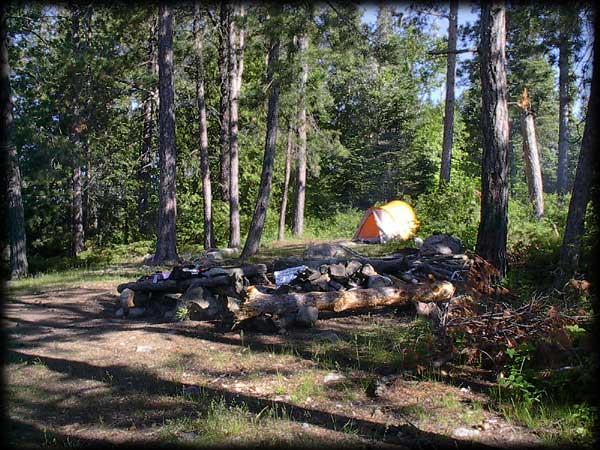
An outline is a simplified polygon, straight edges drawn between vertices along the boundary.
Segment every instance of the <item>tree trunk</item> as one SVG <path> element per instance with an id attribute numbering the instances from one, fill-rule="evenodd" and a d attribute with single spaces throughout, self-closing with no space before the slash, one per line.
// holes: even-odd
<path id="1" fill-rule="evenodd" d="M 536 218 L 541 218 L 544 213 L 543 188 L 541 167 L 533 113 L 532 114 L 526 88 L 520 103 L 521 111 L 520 119 L 523 145 L 523 152 L 525 163 L 525 170 L 528 187 L 529 199 L 533 203 Z"/>
<path id="2" fill-rule="evenodd" d="M 267 294 L 259 291 L 256 286 L 249 287 L 247 291 L 247 297 L 236 316 L 236 320 L 241 321 L 267 313 L 280 317 L 294 314 L 302 307 L 314 307 L 320 310 L 339 312 L 348 310 L 372 307 L 406 304 L 412 302 L 448 301 L 456 291 L 451 282 L 439 281 L 434 283 L 414 284 L 408 284 L 404 286 L 386 287 L 363 289 L 356 289 L 344 291 L 295 293 L 289 294 Z"/>
<path id="3" fill-rule="evenodd" d="M 273 34 L 271 40 L 268 57 L 267 80 L 267 84 L 270 88 L 267 116 L 267 125 L 265 145 L 265 151 L 262 169 L 261 182 L 257 198 L 256 206 L 250 228 L 241 257 L 245 258 L 253 255 L 258 251 L 263 230 L 269 203 L 275 157 L 278 125 L 279 79 L 274 74 L 279 55 L 279 35 Z"/>
<path id="4" fill-rule="evenodd" d="M 71 223 L 72 238 L 71 243 L 71 256 L 75 257 L 84 249 L 83 212 L 81 168 L 80 160 L 82 153 L 81 132 L 82 128 L 81 107 L 79 99 L 82 83 L 80 70 L 81 68 L 77 62 L 80 57 L 80 11 L 78 6 L 71 5 L 71 33 L 70 40 L 74 50 L 74 65 L 75 69 L 73 74 L 72 91 L 72 119 L 69 134 L 69 138 L 73 149 L 72 162 L 73 160 L 72 179 L 72 200 Z"/>
<path id="5" fill-rule="evenodd" d="M 139 233 L 145 238 L 149 232 L 148 219 L 148 200 L 151 182 L 150 167 L 152 163 L 152 139 L 154 131 L 154 100 L 152 94 L 146 94 L 143 106 L 143 127 L 142 144 L 140 150 L 140 167 L 138 171 L 138 180 L 139 184 L 138 199 L 138 223 Z M 147 61 L 146 70 L 149 75 L 153 75 L 156 61 L 156 55 L 154 43 L 156 30 L 154 18 L 153 17 L 150 35 L 147 45 Z"/>
<path id="6" fill-rule="evenodd" d="M 228 36 L 229 42 L 229 93 L 230 131 L 229 135 L 230 147 L 230 168 L 229 189 L 230 225 L 229 248 L 239 248 L 240 244 L 239 192 L 238 141 L 238 74 L 236 32 L 235 22 L 232 18 L 229 22 Z"/>
<path id="7" fill-rule="evenodd" d="M 451 176 L 451 169 L 453 138 L 454 122 L 455 86 L 456 66 L 457 26 L 458 0 L 451 0 L 450 5 L 448 35 L 447 75 L 446 78 L 446 92 L 444 122 L 443 145 L 440 178 L 440 185 L 444 183 L 449 183 Z"/>
<path id="8" fill-rule="evenodd" d="M 284 240 L 285 226 L 285 219 L 287 206 L 289 186 L 291 166 L 291 162 L 293 139 L 293 129 L 290 122 L 288 125 L 288 132 L 285 161 L 285 166 L 284 185 L 282 195 L 282 199 L 280 211 L 278 234 L 278 240 L 280 241 Z"/>
<path id="9" fill-rule="evenodd" d="M 598 133 L 598 110 L 600 106 L 600 39 L 600 13 L 595 10 L 594 26 L 593 70 L 584 133 L 580 151 L 573 189 L 570 201 L 565 231 L 560 253 L 560 264 L 567 276 L 578 270 L 581 250 L 581 242 L 584 230 L 587 205 L 590 198 L 592 181 L 598 174 L 598 160 L 597 149 L 600 144 Z"/>
<path id="10" fill-rule="evenodd" d="M 569 31 L 564 29 L 564 25 L 561 24 L 559 43 L 559 132 L 558 155 L 557 182 L 557 193 L 562 196 L 567 192 L 568 176 L 568 146 L 569 132 L 568 128 L 569 118 L 569 55 L 570 52 Z"/>
<path id="11" fill-rule="evenodd" d="M 503 277 L 506 273 L 507 268 L 506 257 L 508 194 L 509 188 L 509 165 L 508 158 L 509 128 L 508 121 L 505 47 L 506 43 L 505 8 L 504 2 L 482 2 L 481 23 L 481 61 L 480 65 L 482 88 L 482 111 L 483 139 L 484 145 L 482 163 L 482 187 L 481 214 L 476 247 L 477 253 L 497 268 Z"/>
<path id="12" fill-rule="evenodd" d="M 3 241 L 8 241 L 9 246 L 4 247 L 10 249 L 10 278 L 18 278 L 28 275 L 28 263 L 26 253 L 26 238 L 23 205 L 22 201 L 20 173 L 16 148 L 13 144 L 13 121 L 10 78 L 10 70 L 8 50 L 8 38 L 6 19 L 6 5 L 1 5 L 0 10 L 0 126 L 0 149 L 5 166 L 6 172 L 3 171 L 3 176 L 7 176 L 7 186 L 5 202 L 2 206 L 6 206 L 8 210 L 7 218 L 8 238 L 4 237 Z"/>
<path id="13" fill-rule="evenodd" d="M 176 160 L 175 127 L 174 93 L 173 88 L 173 41 L 172 18 L 170 9 L 164 2 L 159 5 L 159 44 L 158 48 L 159 82 L 159 147 L 160 170 L 159 213 L 156 253 L 153 260 L 154 264 L 176 261 L 178 260 L 176 245 Z"/>
<path id="14" fill-rule="evenodd" d="M 198 107 L 199 121 L 199 136 L 200 158 L 203 196 L 204 224 L 204 248 L 209 249 L 215 246 L 213 233 L 212 220 L 212 192 L 210 176 L 210 172 L 208 148 L 208 136 L 205 97 L 204 80 L 203 40 L 202 31 L 200 28 L 200 4 L 195 1 L 194 37 L 195 38 L 197 74 L 196 83 L 196 91 Z"/>
<path id="15" fill-rule="evenodd" d="M 298 43 L 302 68 L 299 90 L 300 101 L 299 110 L 299 127 L 298 132 L 299 136 L 299 140 L 297 156 L 297 166 L 295 196 L 295 209 L 293 235 L 299 237 L 303 235 L 304 227 L 304 217 L 306 186 L 307 158 L 307 144 L 306 95 L 306 85 L 308 77 L 308 62 L 306 53 L 308 48 L 308 36 L 299 36 Z"/>
<path id="16" fill-rule="evenodd" d="M 219 37 L 219 62 L 220 84 L 220 138 L 219 142 L 220 148 L 220 171 L 219 175 L 221 196 L 224 202 L 229 202 L 230 163 L 229 142 L 230 119 L 229 110 L 229 74 L 228 70 L 229 52 L 229 41 L 228 37 L 229 29 L 229 7 L 226 1 L 222 1 L 220 6 Z"/>

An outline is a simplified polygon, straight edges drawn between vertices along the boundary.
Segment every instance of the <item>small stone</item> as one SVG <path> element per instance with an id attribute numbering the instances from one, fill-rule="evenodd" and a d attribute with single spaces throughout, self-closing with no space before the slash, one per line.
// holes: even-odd
<path id="1" fill-rule="evenodd" d="M 301 424 L 302 428 L 305 428 L 306 429 L 310 427 L 310 425 L 308 423 L 304 422 Z"/>
<path id="2" fill-rule="evenodd" d="M 470 389 L 468 388 L 462 387 L 461 389 L 460 387 L 460 392 L 467 393 L 471 392 L 470 391 Z"/>
<path id="3" fill-rule="evenodd" d="M 331 372 L 324 376 L 324 382 L 326 383 L 338 381 L 344 379 L 345 377 L 344 375 L 332 372 Z"/>
<path id="4" fill-rule="evenodd" d="M 382 410 L 380 408 L 376 408 L 373 413 L 374 416 L 382 416 L 383 414 Z"/>
<path id="5" fill-rule="evenodd" d="M 460 427 L 453 430 L 452 434 L 454 437 L 463 438 L 472 438 L 480 435 L 480 431 L 475 429 L 470 429 L 462 427 Z"/>
<path id="6" fill-rule="evenodd" d="M 115 316 L 119 318 L 123 317 L 124 315 L 124 310 L 123 308 L 119 308 L 115 313 Z"/>
<path id="7" fill-rule="evenodd" d="M 145 353 L 149 352 L 153 350 L 153 347 L 149 345 L 142 345 L 136 347 L 136 352 L 140 352 Z"/>
<path id="8" fill-rule="evenodd" d="M 164 319 L 171 320 L 175 317 L 175 310 L 167 310 L 164 314 Z"/>

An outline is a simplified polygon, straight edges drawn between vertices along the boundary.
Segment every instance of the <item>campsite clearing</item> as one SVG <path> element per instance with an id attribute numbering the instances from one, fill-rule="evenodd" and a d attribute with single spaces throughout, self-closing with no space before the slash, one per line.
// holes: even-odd
<path id="1" fill-rule="evenodd" d="M 312 330 L 294 328 L 284 335 L 229 331 L 212 322 L 187 321 L 174 323 L 149 319 L 121 320 L 114 318 L 117 281 L 81 282 L 45 286 L 42 280 L 31 290 L 15 288 L 7 304 L 4 324 L 10 334 L 7 374 L 10 443 L 20 445 L 72 445 L 103 442 L 187 442 L 223 445 L 353 445 L 374 447 L 463 443 L 470 440 L 495 446 L 540 444 L 543 433 L 506 420 L 493 408 L 490 396 L 469 386 L 449 384 L 433 374 L 419 373 L 419 363 L 428 357 L 429 323 L 406 309 L 388 309 L 365 314 L 350 314 L 319 321 Z"/>

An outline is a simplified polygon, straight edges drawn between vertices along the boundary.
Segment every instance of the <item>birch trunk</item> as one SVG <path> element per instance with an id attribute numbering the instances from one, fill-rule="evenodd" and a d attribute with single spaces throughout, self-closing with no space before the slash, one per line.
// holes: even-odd
<path id="1" fill-rule="evenodd" d="M 285 164 L 284 185 L 282 195 L 282 199 L 279 218 L 278 239 L 280 241 L 284 240 L 286 211 L 287 207 L 289 186 L 291 167 L 291 162 L 293 139 L 293 129 L 290 122 L 288 125 L 288 131 L 286 151 Z"/>
<path id="2" fill-rule="evenodd" d="M 297 157 L 296 185 L 295 190 L 295 208 L 293 232 L 294 236 L 299 237 L 303 235 L 304 225 L 304 217 L 306 186 L 307 158 L 307 140 L 306 105 L 306 86 L 309 68 L 306 53 L 309 45 L 308 36 L 299 36 L 298 43 L 302 68 L 299 89 L 300 100 L 299 111 L 299 125 L 298 134 L 299 139 Z"/>
<path id="3" fill-rule="evenodd" d="M 506 256 L 508 195 L 509 189 L 509 164 L 508 159 L 509 127 L 507 102 L 506 61 L 505 51 L 506 46 L 505 3 L 501 2 L 482 2 L 481 23 L 481 63 L 483 138 L 484 145 L 482 163 L 482 184 L 481 217 L 478 232 L 476 252 L 498 269 L 503 277 L 506 273 L 507 267 Z"/>
<path id="4" fill-rule="evenodd" d="M 450 6 L 448 36 L 447 73 L 446 78 L 446 92 L 444 122 L 443 145 L 440 178 L 440 184 L 445 183 L 449 183 L 451 178 L 451 169 L 453 138 L 454 122 L 455 86 L 456 66 L 457 26 L 458 0 L 450 0 Z"/>
<path id="5" fill-rule="evenodd" d="M 174 93 L 173 88 L 173 39 L 172 18 L 170 9 L 164 2 L 159 5 L 159 43 L 158 47 L 159 85 L 159 148 L 160 172 L 159 201 L 159 214 L 156 252 L 153 260 L 154 264 L 173 262 L 178 260 L 176 245 L 176 160 L 175 127 Z"/>
<path id="6" fill-rule="evenodd" d="M 215 247 L 212 226 L 212 193 L 208 149 L 208 138 L 204 82 L 203 38 L 200 26 L 200 4 L 196 1 L 195 6 L 194 33 L 197 63 L 196 94 L 197 98 L 199 121 L 199 137 L 200 157 L 203 197 L 204 223 L 204 248 L 207 249 Z"/>
<path id="7" fill-rule="evenodd" d="M 230 225 L 229 248 L 239 248 L 240 244 L 239 192 L 238 127 L 238 67 L 236 54 L 237 50 L 235 21 L 232 18 L 229 22 L 228 38 L 229 40 L 229 94 L 230 130 L 229 134 L 230 146 L 230 166 L 229 189 Z"/>
<path id="8" fill-rule="evenodd" d="M 258 251 L 263 230 L 269 203 L 275 157 L 278 125 L 279 83 L 279 78 L 274 75 L 275 69 L 279 56 L 279 38 L 276 34 L 271 37 L 271 40 L 268 57 L 267 80 L 267 85 L 270 85 L 270 92 L 268 104 L 267 121 L 267 127 L 265 143 L 265 150 L 261 177 L 261 181 L 254 213 L 249 231 L 241 257 L 244 258 L 254 255 Z"/>

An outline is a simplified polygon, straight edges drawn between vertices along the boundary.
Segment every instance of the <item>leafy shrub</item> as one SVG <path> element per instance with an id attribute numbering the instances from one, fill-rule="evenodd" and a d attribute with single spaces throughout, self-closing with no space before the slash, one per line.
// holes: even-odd
<path id="1" fill-rule="evenodd" d="M 477 194 L 479 187 L 479 179 L 469 179 L 453 180 L 448 185 L 444 185 L 441 189 L 434 188 L 418 197 L 414 205 L 415 211 L 421 225 L 418 234 L 426 237 L 436 233 L 447 233 L 454 234 L 463 241 L 467 248 L 474 249 L 476 244 L 480 213 L 480 202 Z"/>

